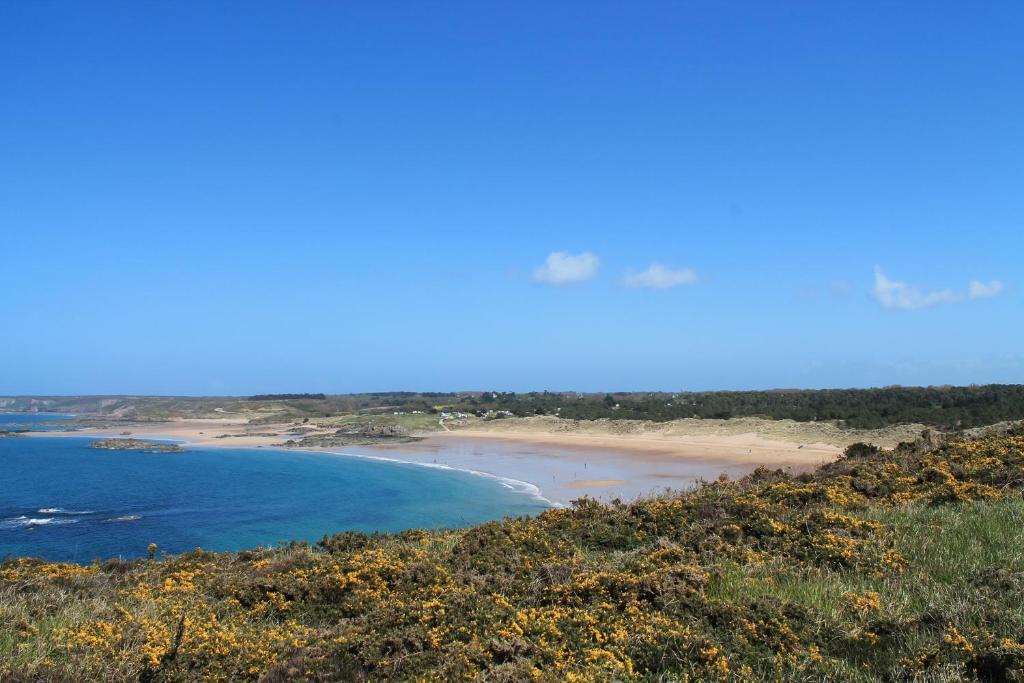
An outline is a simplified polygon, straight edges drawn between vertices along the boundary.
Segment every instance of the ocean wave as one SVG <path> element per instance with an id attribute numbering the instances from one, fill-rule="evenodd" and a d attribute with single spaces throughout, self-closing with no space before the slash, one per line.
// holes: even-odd
<path id="1" fill-rule="evenodd" d="M 83 511 L 69 510 L 61 508 L 41 508 L 36 511 L 37 513 L 44 514 L 78 515 L 83 515 L 92 514 L 92 511 Z"/>
<path id="2" fill-rule="evenodd" d="M 562 504 L 544 497 L 539 487 L 529 482 L 501 476 L 468 468 L 461 468 L 439 463 L 411 460 L 346 452 L 327 451 L 331 454 L 387 462 L 411 465 L 429 468 L 461 472 L 497 481 L 505 487 L 515 491 L 529 496 L 540 502 L 553 507 L 559 508 L 566 507 Z"/>
<path id="3" fill-rule="evenodd" d="M 0 521 L 0 528 L 13 528 L 30 527 L 50 525 L 57 525 L 77 523 L 78 520 L 70 519 L 62 519 L 50 517 L 38 518 L 31 518 L 23 515 L 21 516 Z"/>
<path id="4" fill-rule="evenodd" d="M 142 515 L 127 515 L 101 520 L 102 523 L 116 523 L 136 521 L 142 519 Z"/>

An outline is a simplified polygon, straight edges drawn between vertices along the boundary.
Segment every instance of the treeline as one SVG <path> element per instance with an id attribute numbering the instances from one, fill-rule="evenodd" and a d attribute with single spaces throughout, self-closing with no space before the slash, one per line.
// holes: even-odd
<path id="1" fill-rule="evenodd" d="M 326 400 L 327 396 L 322 393 L 285 393 L 283 394 L 259 394 L 247 397 L 247 400 L 252 401 L 294 400 Z"/>
<path id="2" fill-rule="evenodd" d="M 872 389 L 737 391 L 658 393 L 572 394 L 544 392 L 521 394 L 506 392 L 487 392 L 458 401 L 449 409 L 468 412 L 506 411 L 516 416 L 555 415 L 570 419 L 637 419 L 663 421 L 685 418 L 715 418 L 758 417 L 804 421 L 840 421 L 850 427 L 875 428 L 904 423 L 920 423 L 944 429 L 962 429 L 1024 418 L 1024 385 L 985 385 L 958 387 L 891 387 Z"/>
<path id="3" fill-rule="evenodd" d="M 249 397 L 249 401 L 294 400 L 318 400 L 324 403 L 292 406 L 311 413 L 338 414 L 347 412 L 383 410 L 421 411 L 429 413 L 458 412 L 482 416 L 509 414 L 520 417 L 546 415 L 578 420 L 625 419 L 664 421 L 686 418 L 724 419 L 750 417 L 804 421 L 838 421 L 849 427 L 876 428 L 905 423 L 920 423 L 946 430 L 965 429 L 1003 421 L 1024 419 L 1024 385 L 993 385 L 972 386 L 906 387 L 897 386 L 867 389 L 789 390 L 750 391 L 577 393 L 573 392 L 385 392 L 340 396 L 317 394 L 266 394 Z"/>
<path id="4" fill-rule="evenodd" d="M 920 423 L 945 430 L 963 429 L 1024 418 L 1024 385 L 994 384 L 973 386 L 899 387 L 856 389 L 686 392 L 619 392 L 609 393 L 546 392 L 383 392 L 338 395 L 318 393 L 259 394 L 243 398 L 219 397 L 151 397 L 129 396 L 39 397 L 0 397 L 0 411 L 43 411 L 84 415 L 116 415 L 138 419 L 165 419 L 184 416 L 201 416 L 246 409 L 245 403 L 274 402 L 291 417 L 326 417 L 356 413 L 464 413 L 486 417 L 550 415 L 570 419 L 628 419 L 664 421 L 686 418 L 718 418 L 757 417 L 803 421 L 836 421 L 854 428 L 877 428 L 904 423 Z M 282 418 L 280 414 L 269 414 L 260 419 L 268 421 Z"/>

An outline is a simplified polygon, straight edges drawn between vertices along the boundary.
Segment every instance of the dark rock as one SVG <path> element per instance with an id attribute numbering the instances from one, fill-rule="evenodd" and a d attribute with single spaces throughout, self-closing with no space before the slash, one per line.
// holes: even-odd
<path id="1" fill-rule="evenodd" d="M 175 444 L 147 441 L 136 439 L 113 438 L 95 441 L 90 444 L 90 448 L 113 450 L 136 450 L 148 452 L 181 452 L 185 450 L 182 446 Z"/>

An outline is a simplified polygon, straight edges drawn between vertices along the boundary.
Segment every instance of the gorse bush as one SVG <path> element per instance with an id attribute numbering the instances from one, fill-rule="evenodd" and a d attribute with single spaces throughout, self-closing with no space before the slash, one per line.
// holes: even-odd
<path id="1" fill-rule="evenodd" d="M 200 551 L 159 559 L 78 566 L 15 558 L 0 565 L 0 678 L 25 681 L 344 680 L 633 681 L 848 680 L 1007 681 L 1024 679 L 1024 436 L 950 443 L 934 450 L 850 448 L 846 456 L 810 474 L 795 476 L 761 469 L 743 480 L 708 483 L 694 491 L 628 503 L 579 500 L 570 508 L 453 531 L 374 535 L 346 532 L 309 545 L 218 554 Z"/>

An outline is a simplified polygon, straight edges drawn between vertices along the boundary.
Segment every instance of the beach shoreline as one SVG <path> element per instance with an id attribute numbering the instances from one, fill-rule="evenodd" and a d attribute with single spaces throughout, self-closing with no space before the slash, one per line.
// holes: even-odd
<path id="1" fill-rule="evenodd" d="M 843 448 L 829 443 L 798 443 L 766 438 L 756 433 L 722 434 L 601 434 L 531 429 L 525 431 L 461 429 L 417 434 L 417 441 L 336 447 L 299 447 L 295 450 L 368 458 L 459 470 L 521 484 L 524 492 L 563 505 L 583 496 L 607 500 L 615 498 L 626 500 L 687 488 L 724 475 L 737 479 L 762 466 L 794 472 L 808 471 L 839 456 Z M 294 450 L 281 444 L 289 438 L 291 425 L 255 425 L 229 418 L 117 424 L 65 432 L 35 432 L 33 436 L 123 437 L 173 440 L 204 448 L 272 448 Z"/>

